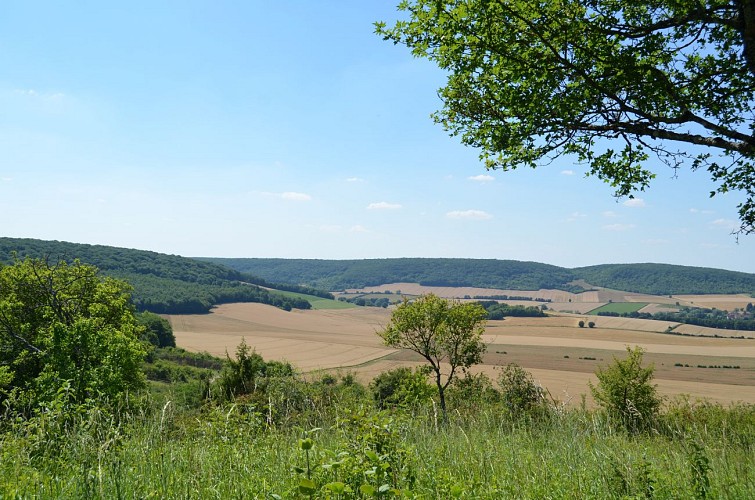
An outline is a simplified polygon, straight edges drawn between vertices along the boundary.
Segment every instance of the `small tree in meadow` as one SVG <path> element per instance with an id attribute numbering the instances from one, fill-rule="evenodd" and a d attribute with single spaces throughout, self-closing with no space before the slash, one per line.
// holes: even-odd
<path id="1" fill-rule="evenodd" d="M 652 383 L 654 372 L 654 366 L 642 367 L 643 350 L 639 347 L 632 349 L 627 347 L 627 358 L 623 359 L 614 358 L 613 363 L 605 368 L 599 367 L 596 373 L 598 380 L 597 387 L 590 383 L 590 388 L 597 403 L 628 430 L 634 432 L 647 428 L 656 417 L 662 401 L 657 392 L 657 386 Z"/>
<path id="2" fill-rule="evenodd" d="M 387 327 L 379 333 L 385 345 L 396 348 L 408 349 L 421 355 L 429 364 L 437 386 L 441 410 L 447 422 L 445 391 L 453 381 L 459 371 L 481 362 L 486 346 L 482 341 L 482 335 L 488 312 L 478 304 L 453 302 L 430 294 L 421 297 L 412 302 L 406 300 L 396 308 Z"/>

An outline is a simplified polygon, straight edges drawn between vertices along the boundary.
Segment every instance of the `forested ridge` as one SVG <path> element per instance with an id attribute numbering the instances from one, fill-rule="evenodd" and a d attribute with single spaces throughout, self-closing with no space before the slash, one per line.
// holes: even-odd
<path id="1" fill-rule="evenodd" d="M 358 260 L 278 259 L 248 259 L 202 258 L 206 261 L 225 265 L 235 270 L 256 275 L 276 282 L 301 284 L 331 290 L 340 290 L 400 282 L 412 282 L 430 286 L 470 286 L 524 290 L 536 290 L 541 288 L 564 289 L 578 291 L 582 289 L 568 284 L 576 278 L 570 270 L 552 265 L 511 260 L 477 259 L 429 258 L 372 259 Z"/>
<path id="2" fill-rule="evenodd" d="M 690 294 L 755 293 L 755 274 L 708 268 L 663 264 L 607 264 L 570 269 L 546 264 L 509 260 L 477 259 L 424 258 L 344 260 L 249 258 L 204 258 L 200 260 L 224 265 L 241 272 L 253 274 L 262 278 L 281 283 L 301 284 L 331 290 L 358 288 L 398 282 L 413 282 L 431 286 L 467 286 L 519 290 L 558 289 L 579 292 L 585 289 L 574 285 L 574 281 L 581 280 L 594 286 L 633 292 L 659 295 Z"/>
<path id="3" fill-rule="evenodd" d="M 155 252 L 114 247 L 32 239 L 0 238 L 0 263 L 11 264 L 15 258 L 22 259 L 28 257 L 45 259 L 52 263 L 62 260 L 70 262 L 77 259 L 84 263 L 96 266 L 103 274 L 125 280 L 134 288 L 133 299 L 137 309 L 160 313 L 207 313 L 213 305 L 232 302 L 260 302 L 289 310 L 293 308 L 309 309 L 310 304 L 303 300 L 284 296 L 261 287 L 276 287 L 266 281 L 220 265 L 173 255 L 160 254 Z M 284 286 L 295 291 L 312 291 L 299 287 Z"/>

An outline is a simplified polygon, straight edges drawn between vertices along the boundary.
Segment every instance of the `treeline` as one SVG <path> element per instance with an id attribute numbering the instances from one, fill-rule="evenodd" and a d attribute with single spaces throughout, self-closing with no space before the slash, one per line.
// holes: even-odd
<path id="1" fill-rule="evenodd" d="M 306 300 L 284 296 L 261 287 L 276 288 L 275 284 L 220 265 L 173 255 L 167 255 L 154 252 L 112 247 L 30 239 L 0 238 L 0 263 L 11 264 L 15 258 L 21 259 L 28 257 L 45 259 L 52 263 L 63 261 L 71 262 L 76 259 L 96 266 L 103 274 L 124 280 L 134 288 L 133 300 L 138 310 L 166 314 L 189 314 L 206 313 L 215 305 L 233 302 L 256 302 L 272 305 L 286 310 L 312 308 Z M 324 292 L 294 285 L 285 285 L 288 290 L 323 296 Z"/>
<path id="2" fill-rule="evenodd" d="M 641 264 L 610 264 L 577 268 L 573 270 L 579 277 L 592 285 L 632 292 L 659 295 L 690 294 L 732 294 L 745 293 L 752 294 L 755 290 L 755 274 L 708 268 L 664 264 L 645 263 Z"/>
<path id="3" fill-rule="evenodd" d="M 303 284 L 321 289 L 340 290 L 402 282 L 418 283 L 423 285 L 457 287 L 463 286 L 519 290 L 558 289 L 578 293 L 586 289 L 573 283 L 580 280 L 594 286 L 654 295 L 687 294 L 755 293 L 755 274 L 715 269 L 661 264 L 608 264 L 570 269 L 533 262 L 487 259 L 445 259 L 427 258 L 344 260 L 224 258 L 202 258 L 203 261 L 221 264 L 243 273 L 250 273 L 272 281 L 294 284 Z"/>
<path id="4" fill-rule="evenodd" d="M 541 307 L 534 306 L 510 305 L 493 301 L 481 301 L 477 302 L 488 312 L 488 320 L 500 320 L 506 317 L 542 317 L 546 316 Z"/>
<path id="5" fill-rule="evenodd" d="M 652 314 L 635 311 L 627 313 L 605 312 L 597 312 L 598 316 L 624 317 L 682 323 L 692 325 L 712 328 L 732 330 L 755 331 L 755 317 L 750 306 L 749 311 L 742 311 L 738 313 L 730 313 L 716 309 L 683 307 L 679 312 L 660 312 Z"/>
<path id="6" fill-rule="evenodd" d="M 584 290 L 569 283 L 578 278 L 568 269 L 540 263 L 509 260 L 477 259 L 415 258 L 350 260 L 282 259 L 242 259 L 204 258 L 201 260 L 225 265 L 236 270 L 279 282 L 301 284 L 331 290 L 343 290 L 399 282 L 410 282 L 428 286 L 446 286 L 450 287 L 467 286 L 521 290 L 558 289 L 578 292 Z"/>
<path id="7" fill-rule="evenodd" d="M 339 301 L 345 302 L 352 303 L 358 306 L 379 307 L 383 308 L 387 308 L 391 303 L 389 299 L 385 297 L 378 297 L 361 296 L 357 297 L 353 297 L 349 298 L 343 297 L 339 297 Z"/>
<path id="8" fill-rule="evenodd" d="M 511 296 L 503 294 L 499 295 L 491 295 L 483 296 L 477 295 L 472 298 L 479 300 L 508 300 L 525 301 L 546 302 L 551 302 L 552 300 L 548 298 L 537 297 L 523 296 Z"/>

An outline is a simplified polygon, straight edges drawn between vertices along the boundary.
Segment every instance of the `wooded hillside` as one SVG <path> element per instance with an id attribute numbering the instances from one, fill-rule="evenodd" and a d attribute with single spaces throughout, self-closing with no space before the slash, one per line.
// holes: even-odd
<path id="1" fill-rule="evenodd" d="M 28 257 L 42 258 L 54 263 L 61 260 L 70 261 L 76 260 L 96 266 L 104 274 L 125 280 L 134 287 L 133 300 L 137 309 L 161 313 L 207 313 L 213 305 L 232 302 L 261 302 L 285 309 L 297 308 L 308 309 L 311 305 L 303 300 L 284 296 L 260 287 L 271 285 L 263 280 L 249 276 L 224 266 L 173 255 L 161 254 L 154 252 L 113 247 L 31 239 L 0 238 L 0 263 L 11 263 L 15 256 L 21 259 Z"/>
<path id="2" fill-rule="evenodd" d="M 486 259 L 449 259 L 427 258 L 347 260 L 285 259 L 229 259 L 215 258 L 202 260 L 222 264 L 241 272 L 253 274 L 275 282 L 302 284 L 332 290 L 358 288 L 396 282 L 414 282 L 426 285 L 449 286 L 467 286 L 518 290 L 557 289 L 579 292 L 584 289 L 573 284 L 574 280 L 582 280 L 590 285 L 626 291 L 662 295 L 677 294 L 755 293 L 755 274 L 706 268 L 661 264 L 606 264 L 572 269 L 532 262 Z"/>

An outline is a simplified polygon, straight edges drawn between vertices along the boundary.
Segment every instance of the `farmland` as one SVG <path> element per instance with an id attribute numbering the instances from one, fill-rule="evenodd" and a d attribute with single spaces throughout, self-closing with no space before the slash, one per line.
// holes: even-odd
<path id="1" fill-rule="evenodd" d="M 658 321 L 607 317 L 596 318 L 596 328 L 580 328 L 577 321 L 583 316 L 560 315 L 543 318 L 512 318 L 489 322 L 485 337 L 488 347 L 483 364 L 475 369 L 495 378 L 498 367 L 512 362 L 524 366 L 555 397 L 578 404 L 581 395 L 589 393 L 588 382 L 595 382 L 594 371 L 599 366 L 608 364 L 615 355 L 621 357 L 627 345 L 638 345 L 646 350 L 646 360 L 655 365 L 659 390 L 666 396 L 685 394 L 724 403 L 735 401 L 755 402 L 755 339 L 697 337 L 663 334 L 668 328 L 681 328 L 678 324 Z M 338 369 L 355 372 L 360 379 L 367 381 L 381 372 L 399 366 L 419 365 L 422 360 L 413 355 L 384 347 L 375 333 L 387 323 L 391 311 L 380 308 L 357 308 L 338 310 L 285 311 L 260 304 L 228 304 L 217 307 L 210 315 L 170 315 L 178 345 L 187 349 L 224 356 L 226 352 L 232 353 L 242 338 L 266 359 L 288 360 L 304 372 Z M 731 336 L 745 335 L 753 332 L 727 332 Z M 698 327 L 694 327 L 698 335 L 706 334 Z"/>

